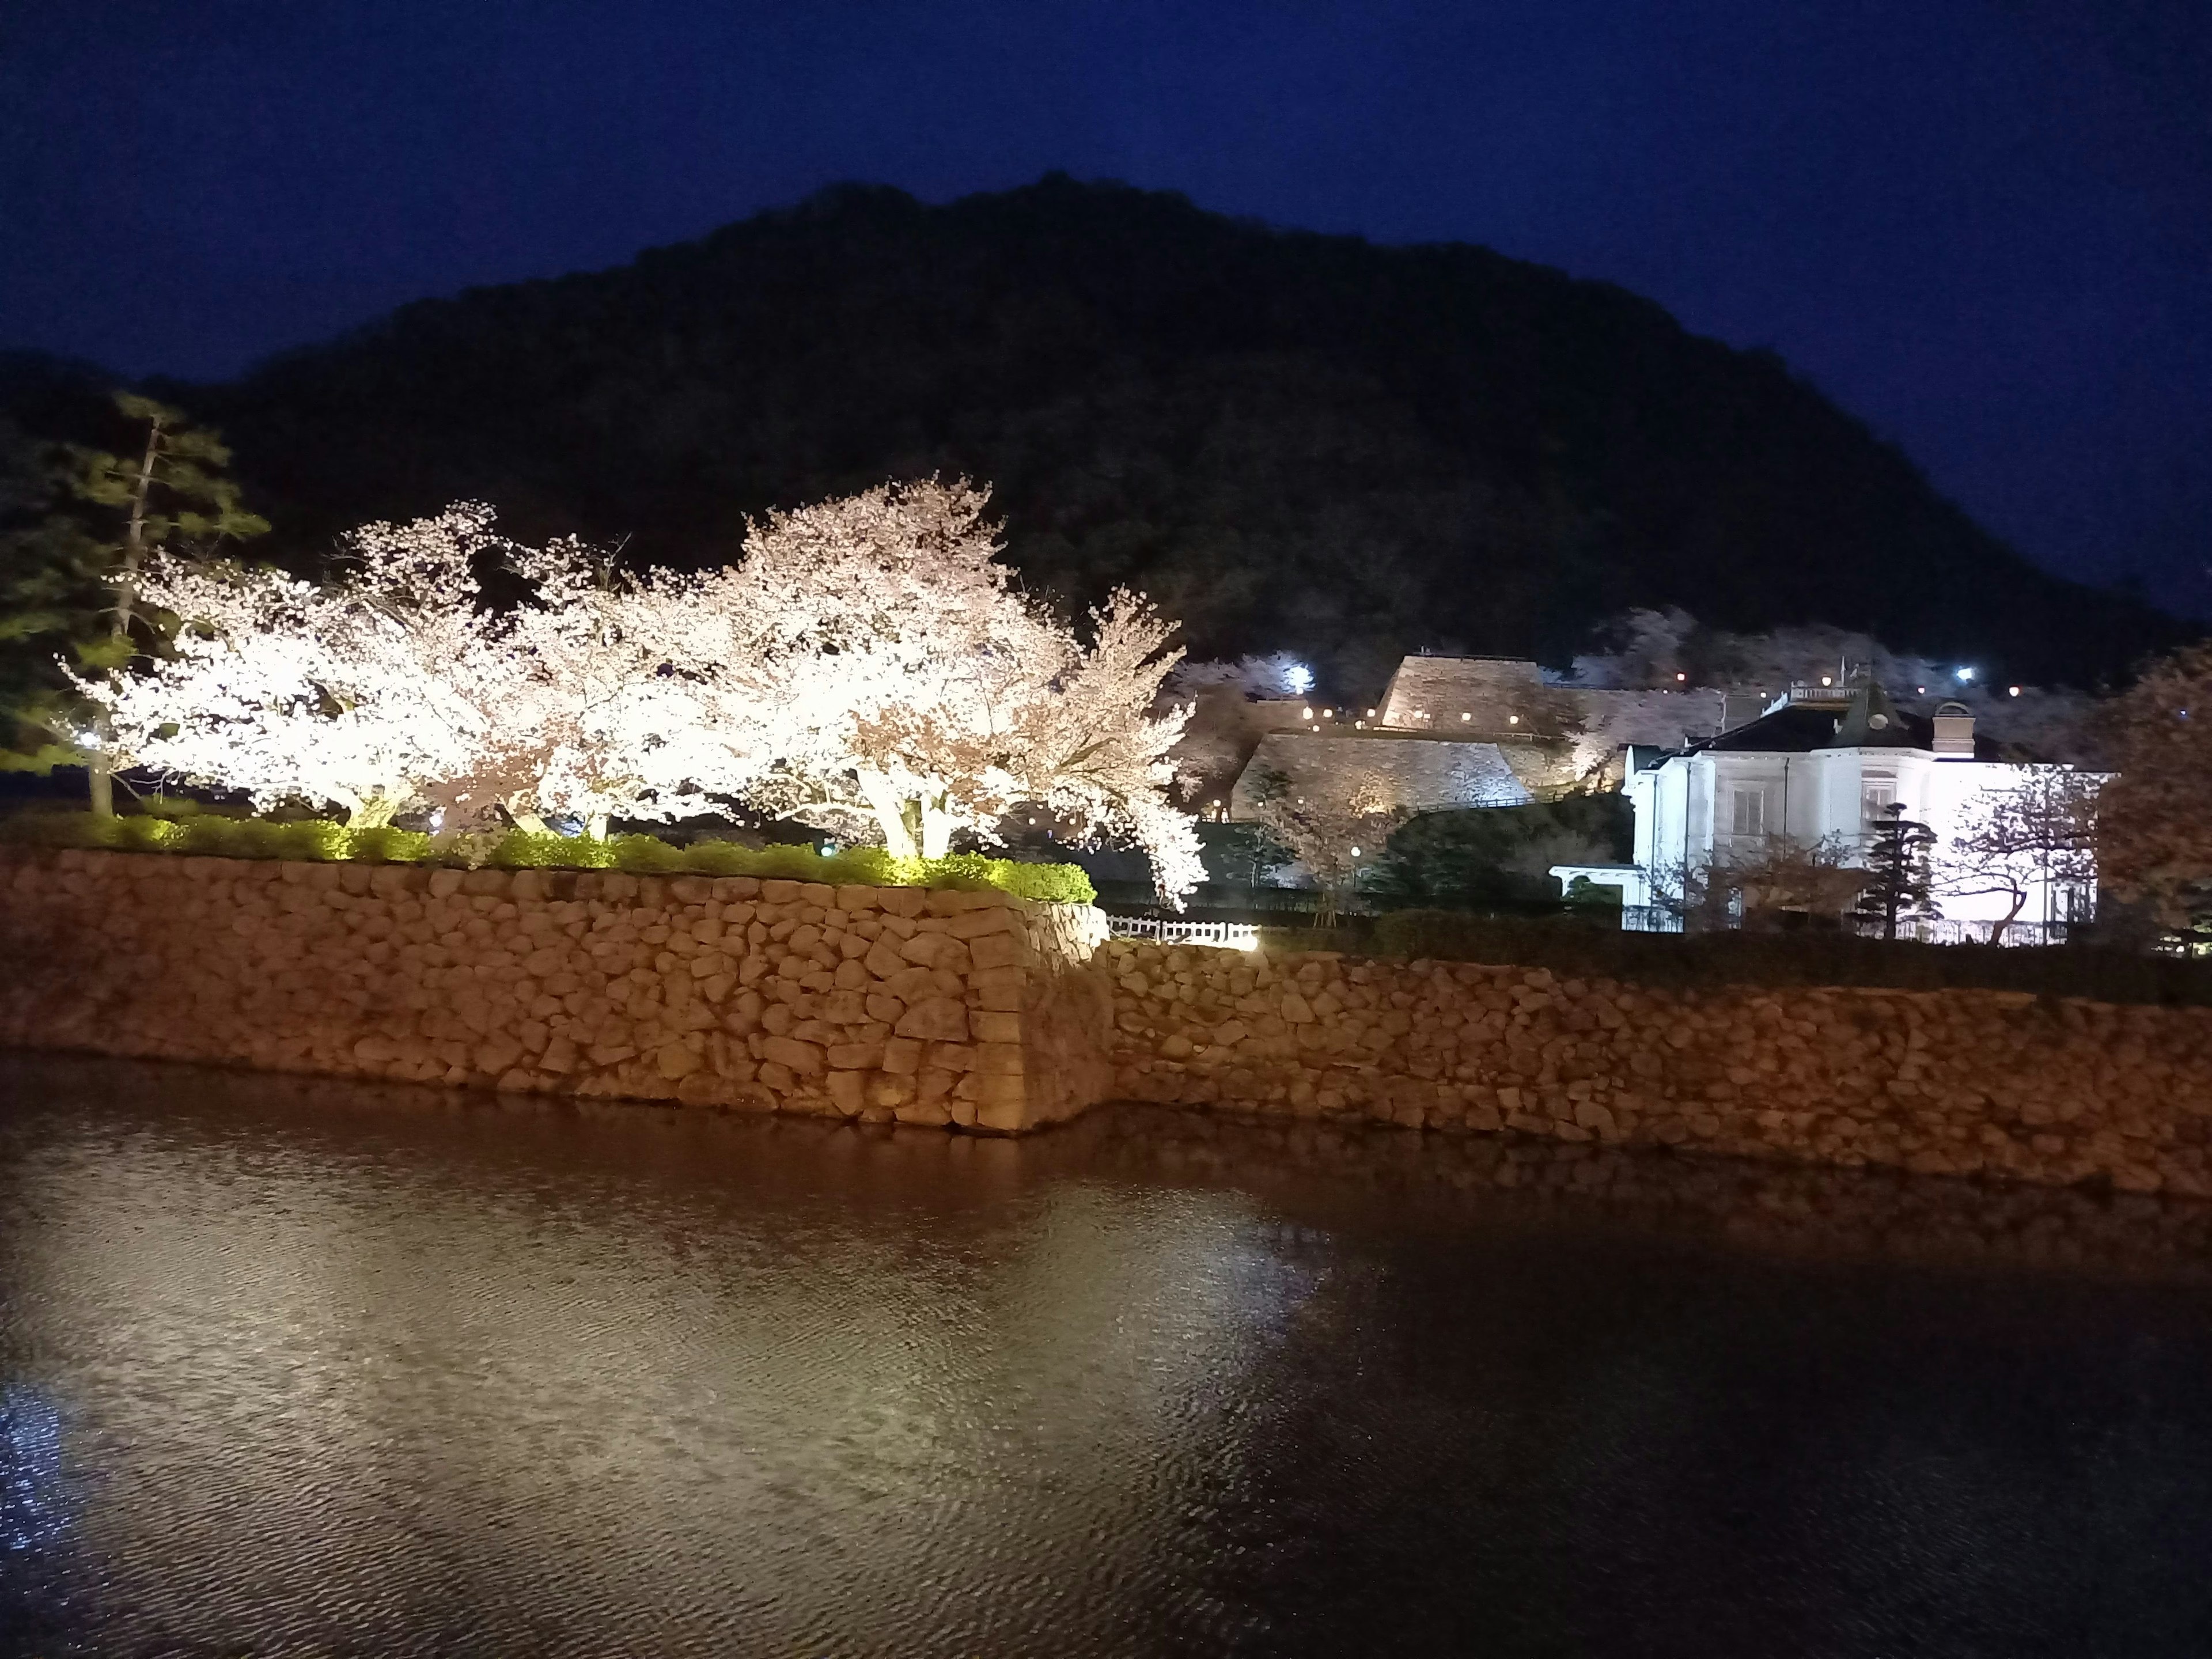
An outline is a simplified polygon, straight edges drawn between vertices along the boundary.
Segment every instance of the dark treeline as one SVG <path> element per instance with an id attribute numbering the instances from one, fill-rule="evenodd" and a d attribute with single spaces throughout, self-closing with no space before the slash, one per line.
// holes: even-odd
<path id="1" fill-rule="evenodd" d="M 235 384 L 156 389 L 227 433 L 253 500 L 295 550 L 367 517 L 414 515 L 463 496 L 492 501 L 526 538 L 569 531 L 627 543 L 627 557 L 684 563 L 728 557 L 747 514 L 931 471 L 990 480 L 1025 580 L 1079 605 L 1128 582 L 1182 618 L 1198 655 L 1290 648 L 1311 655 L 1346 692 L 1372 690 L 1397 654 L 1426 646 L 1561 658 L 1622 609 L 1680 604 L 1715 626 L 1745 630 L 1815 621 L 1869 631 L 1895 647 L 1990 664 L 2013 678 L 2092 683 L 2185 631 L 2141 604 L 2039 572 L 1935 493 L 1910 461 L 1764 354 L 1695 337 L 1647 300 L 1468 246 L 1379 248 L 1356 239 L 1282 232 L 1199 210 L 1177 197 L 1056 178 L 932 209 L 887 188 L 842 187 L 605 272 L 494 288 L 410 306 L 354 336 L 275 360 Z"/>

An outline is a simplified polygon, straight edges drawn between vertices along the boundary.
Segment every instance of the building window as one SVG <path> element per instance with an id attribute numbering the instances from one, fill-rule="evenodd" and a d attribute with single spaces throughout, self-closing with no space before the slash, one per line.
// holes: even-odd
<path id="1" fill-rule="evenodd" d="M 1896 798 L 1896 784 L 1893 779 L 1868 778 L 1862 782 L 1862 814 L 1863 822 L 1869 824 L 1880 823 L 1888 819 Z"/>
<path id="2" fill-rule="evenodd" d="M 1732 833 L 1738 836 L 1759 837 L 1765 834 L 1765 791 L 1757 788 L 1738 787 L 1734 791 L 1732 804 Z"/>

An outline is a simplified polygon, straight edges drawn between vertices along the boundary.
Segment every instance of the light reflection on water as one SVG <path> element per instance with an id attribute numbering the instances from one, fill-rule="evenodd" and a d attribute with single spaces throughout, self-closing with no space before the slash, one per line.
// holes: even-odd
<path id="1" fill-rule="evenodd" d="M 1020 1145 L 629 1108 L 573 1107 L 12 1056 L 0 1154 L 0 1650 L 105 1653 L 1328 1654 L 2197 1654 L 2212 1650 L 2212 1300 L 2191 1261 L 2130 1275 L 2062 1276 L 2002 1261 L 1974 1270 L 1731 1248 L 1713 1230 L 1453 1188 L 1430 1195 L 1285 1163 L 1279 1139 L 1208 1124 L 1202 1144 L 1173 1145 L 1176 1120 L 1132 1115 Z"/>

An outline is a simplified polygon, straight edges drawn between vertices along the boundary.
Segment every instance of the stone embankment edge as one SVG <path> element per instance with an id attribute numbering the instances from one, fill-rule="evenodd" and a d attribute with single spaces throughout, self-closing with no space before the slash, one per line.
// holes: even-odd
<path id="1" fill-rule="evenodd" d="M 98 852 L 0 852 L 0 1043 L 253 1067 L 1022 1133 L 1115 1097 L 1322 1124 L 1362 1122 L 2066 1185 L 2212 1198 L 2212 1010 L 2113 1006 L 1996 991 L 1729 988 L 1669 989 L 1510 966 L 1268 955 L 1107 939 L 1099 911 L 977 893 L 848 887 L 758 878 L 277 863 Z"/>
<path id="2" fill-rule="evenodd" d="M 501 1090 L 653 1100 L 1015 1133 L 1066 1118 L 1106 1097 L 1109 999 L 1087 963 L 1106 930 L 1095 908 L 1020 901 L 1002 893 L 843 886 L 762 878 L 280 862 L 67 850 L 0 855 L 0 1042 Z"/>
<path id="3" fill-rule="evenodd" d="M 1115 939 L 1094 960 L 1115 981 L 1115 1092 L 1133 1100 L 1325 1121 L 1356 1118 L 1442 1131 L 1512 1131 L 1566 1141 L 1650 1146 L 1820 1164 L 2212 1197 L 2212 1009 L 2114 1006 L 1990 990 L 1909 991 L 1844 988 L 1678 989 L 1559 976 L 1546 969 L 1457 963 L 1360 961 L 1323 951 L 1277 958 Z"/>

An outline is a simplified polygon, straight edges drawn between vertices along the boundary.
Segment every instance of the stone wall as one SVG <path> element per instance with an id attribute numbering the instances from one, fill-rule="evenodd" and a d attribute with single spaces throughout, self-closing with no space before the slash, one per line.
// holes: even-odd
<path id="1" fill-rule="evenodd" d="M 1013 1133 L 1070 1116 L 1107 1096 L 1109 997 L 1087 963 L 1105 930 L 1091 907 L 1028 903 L 1003 895 L 609 872 L 471 871 L 63 851 L 0 856 L 0 1043 L 503 1089 L 651 1099 Z"/>
<path id="2" fill-rule="evenodd" d="M 1115 982 L 1115 1092 L 1126 1098 L 1330 1121 L 1363 1119 L 1445 1131 L 1508 1129 L 1563 1140 L 1656 1144 L 1758 1157 L 2063 1184 L 2103 1181 L 2127 1191 L 2212 1196 L 2206 1149 L 2212 1126 L 2212 1009 L 2121 1007 L 1992 991 L 1912 992 L 1853 988 L 1676 990 L 1558 977 L 1547 970 L 1460 963 L 1356 962 L 1322 953 L 1280 958 L 1117 939 L 1099 956 Z"/>
<path id="3" fill-rule="evenodd" d="M 2212 1197 L 2212 1009 L 2122 1007 L 1993 991 L 1668 989 L 1498 966 L 1284 957 L 1103 939 L 1098 911 L 972 894 L 693 877 L 267 863 L 122 853 L 0 854 L 0 1043 L 313 1073 L 1014 1133 L 1066 1119 L 1107 1098 L 1206 1107 L 1334 1130 L 1358 1123 L 1455 1132 L 1509 1130 L 1551 1143 L 1661 1146 L 1813 1163 Z"/>

